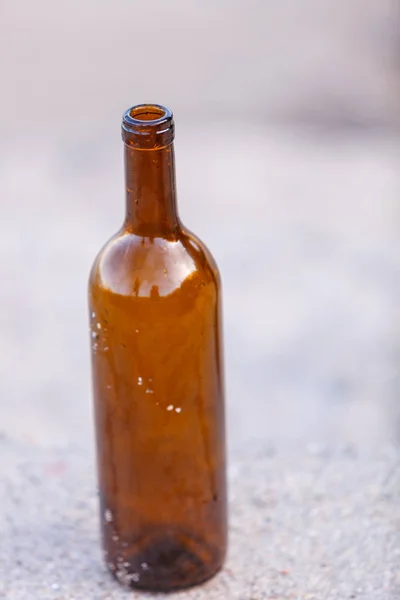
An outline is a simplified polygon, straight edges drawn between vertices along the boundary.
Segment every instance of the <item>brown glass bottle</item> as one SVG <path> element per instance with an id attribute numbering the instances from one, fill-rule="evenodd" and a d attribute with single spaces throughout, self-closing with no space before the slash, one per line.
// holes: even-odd
<path id="1" fill-rule="evenodd" d="M 122 127 L 125 155 L 127 211 L 124 225 L 99 253 L 91 272 L 89 290 L 94 398 L 102 529 L 106 563 L 113 574 L 123 584 L 143 589 L 165 591 L 191 586 L 205 581 L 218 571 L 225 557 L 227 531 L 225 463 L 224 404 L 219 273 L 207 248 L 182 225 L 177 214 L 173 144 L 174 128 L 172 113 L 159 105 L 142 105 L 125 112 Z"/>

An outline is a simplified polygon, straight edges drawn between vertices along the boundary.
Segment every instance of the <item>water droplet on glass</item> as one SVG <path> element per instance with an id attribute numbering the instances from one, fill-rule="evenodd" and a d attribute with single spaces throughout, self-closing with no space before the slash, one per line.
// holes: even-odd
<path id="1" fill-rule="evenodd" d="M 179 407 L 174 410 L 178 413 L 180 413 L 182 409 Z"/>
<path id="2" fill-rule="evenodd" d="M 138 377 L 138 385 L 142 385 L 143 381 L 142 377 Z"/>
<path id="3" fill-rule="evenodd" d="M 141 568 L 144 570 L 147 570 L 149 568 L 147 562 L 146 564 L 145 562 L 141 564 Z"/>
<path id="4" fill-rule="evenodd" d="M 95 318 L 96 315 L 95 312 L 92 312 L 91 315 L 92 318 Z"/>
<path id="5" fill-rule="evenodd" d="M 153 394 L 154 392 L 152 389 L 148 388 L 146 390 L 146 394 Z"/>
<path id="6" fill-rule="evenodd" d="M 111 511 L 107 509 L 104 514 L 105 521 L 109 523 L 112 522 L 113 518 Z"/>
<path id="7" fill-rule="evenodd" d="M 174 407 L 172 406 L 174 405 L 170 405 L 167 407 L 167 411 L 172 411 Z"/>
<path id="8" fill-rule="evenodd" d="M 101 324 L 99 323 L 97 323 L 97 329 L 101 329 Z"/>

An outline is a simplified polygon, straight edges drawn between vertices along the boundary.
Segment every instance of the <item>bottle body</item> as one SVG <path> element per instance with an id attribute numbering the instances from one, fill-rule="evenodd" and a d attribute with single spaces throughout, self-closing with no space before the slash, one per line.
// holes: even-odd
<path id="1" fill-rule="evenodd" d="M 89 297 L 94 405 L 97 447 L 101 521 L 106 564 L 121 583 L 146 590 L 165 591 L 188 587 L 206 580 L 219 570 L 225 557 L 227 530 L 225 463 L 224 401 L 222 352 L 220 279 L 214 262 L 206 248 L 177 222 L 168 233 L 151 229 L 151 235 L 146 236 L 126 226 L 107 244 L 96 259 L 90 276 Z"/>

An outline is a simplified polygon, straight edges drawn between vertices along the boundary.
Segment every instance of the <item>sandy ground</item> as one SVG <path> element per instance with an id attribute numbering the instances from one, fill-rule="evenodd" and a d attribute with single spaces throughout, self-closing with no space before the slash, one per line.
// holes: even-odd
<path id="1" fill-rule="evenodd" d="M 268 445 L 255 451 L 242 448 L 230 458 L 230 550 L 226 568 L 217 577 L 202 587 L 178 594 L 156 597 L 193 600 L 339 600 L 355 598 L 365 600 L 396 600 L 400 597 L 399 560 L 400 555 L 399 532 L 400 507 L 399 451 L 358 454 L 354 448 L 299 448 L 297 453 L 288 453 Z M 2 510 L 0 555 L 2 570 L 0 597 L 10 600 L 115 600 L 153 597 L 126 591 L 115 584 L 102 567 L 97 529 L 97 508 L 92 465 L 87 456 L 71 448 L 63 451 L 42 450 L 3 439 L 0 444 Z"/>

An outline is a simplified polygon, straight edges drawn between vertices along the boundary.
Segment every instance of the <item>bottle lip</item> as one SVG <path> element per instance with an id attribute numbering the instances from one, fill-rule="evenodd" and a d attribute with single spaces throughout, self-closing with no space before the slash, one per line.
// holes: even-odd
<path id="1" fill-rule="evenodd" d="M 130 146 L 136 147 L 140 149 L 152 149 L 165 146 L 172 142 L 174 138 L 174 123 L 172 111 L 168 108 L 158 104 L 138 104 L 125 111 L 122 121 L 122 138 L 124 142 Z"/>

